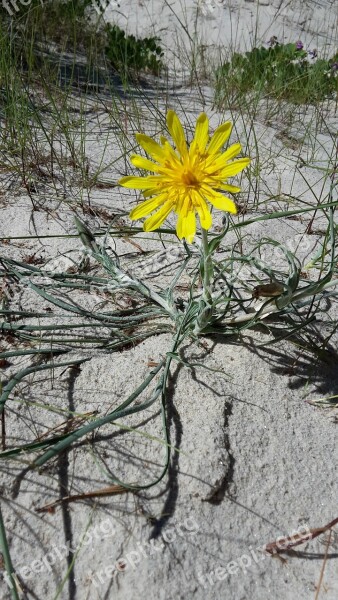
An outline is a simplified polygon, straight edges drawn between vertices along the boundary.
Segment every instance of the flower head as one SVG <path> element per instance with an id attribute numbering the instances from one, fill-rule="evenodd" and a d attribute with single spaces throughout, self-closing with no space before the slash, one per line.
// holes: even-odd
<path id="1" fill-rule="evenodd" d="M 296 43 L 296 50 L 302 50 L 303 48 L 303 44 L 301 40 L 298 40 Z"/>
<path id="2" fill-rule="evenodd" d="M 181 122 L 174 111 L 169 110 L 167 114 L 167 125 L 175 146 L 175 150 L 164 136 L 159 144 L 144 134 L 136 134 L 136 139 L 140 145 L 155 162 L 138 155 L 132 155 L 130 159 L 134 166 L 155 173 L 144 177 L 125 176 L 118 182 L 124 187 L 141 190 L 147 199 L 133 209 L 130 214 L 130 219 L 135 220 L 148 216 L 143 225 L 144 231 L 152 231 L 159 228 L 173 210 L 178 216 L 176 228 L 179 239 L 185 238 L 190 244 L 193 240 L 196 232 L 196 213 L 198 214 L 202 228 L 209 229 L 213 223 L 207 201 L 215 208 L 235 214 L 237 210 L 233 201 L 222 194 L 220 190 L 237 193 L 241 188 L 226 183 L 227 179 L 243 170 L 250 162 L 249 158 L 232 159 L 240 153 L 241 147 L 239 143 L 231 145 L 224 153 L 222 149 L 230 135 L 232 127 L 230 121 L 220 125 L 209 140 L 209 122 L 206 114 L 202 113 L 197 119 L 194 138 L 188 148 Z"/>

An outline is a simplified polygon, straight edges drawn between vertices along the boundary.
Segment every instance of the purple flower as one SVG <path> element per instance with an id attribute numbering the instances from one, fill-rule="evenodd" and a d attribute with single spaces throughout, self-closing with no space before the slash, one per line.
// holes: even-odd
<path id="1" fill-rule="evenodd" d="M 317 57 L 318 56 L 318 52 L 317 49 L 313 49 L 308 52 L 309 56 L 313 59 Z"/>
<path id="2" fill-rule="evenodd" d="M 331 65 L 331 70 L 335 72 L 336 71 L 338 71 L 338 62 L 336 62 Z"/>
<path id="3" fill-rule="evenodd" d="M 296 50 L 302 50 L 303 48 L 303 44 L 299 39 L 296 43 Z"/>

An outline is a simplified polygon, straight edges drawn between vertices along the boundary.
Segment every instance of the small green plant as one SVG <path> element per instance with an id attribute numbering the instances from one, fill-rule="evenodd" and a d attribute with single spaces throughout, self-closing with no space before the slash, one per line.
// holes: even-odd
<path id="1" fill-rule="evenodd" d="M 328 60 L 318 56 L 317 50 L 305 51 L 301 41 L 280 45 L 274 36 L 270 42 L 270 47 L 261 46 L 243 54 L 235 53 L 230 60 L 219 67 L 216 73 L 216 85 L 218 101 L 223 102 L 225 90 L 230 88 L 235 99 L 249 92 L 263 92 L 279 99 L 283 99 L 296 104 L 314 104 L 336 95 L 338 91 L 338 53 Z"/>
<path id="2" fill-rule="evenodd" d="M 162 60 L 163 52 L 161 48 L 158 44 L 160 38 L 154 37 L 139 39 L 132 35 L 126 35 L 124 31 L 116 25 L 107 24 L 106 29 L 107 40 L 106 49 L 106 55 L 113 65 L 119 72 L 124 71 L 126 76 L 134 75 L 141 71 L 148 71 L 156 75 L 159 74 L 163 66 Z"/>

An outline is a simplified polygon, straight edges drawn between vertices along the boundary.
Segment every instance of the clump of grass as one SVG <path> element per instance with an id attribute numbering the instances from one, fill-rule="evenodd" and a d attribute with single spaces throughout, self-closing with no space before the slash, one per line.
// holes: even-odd
<path id="1" fill-rule="evenodd" d="M 314 104 L 329 98 L 334 98 L 338 91 L 338 53 L 328 59 L 319 57 L 317 51 L 313 50 L 308 52 L 304 50 L 302 42 L 279 44 L 276 38 L 272 38 L 270 47 L 256 47 L 244 54 L 234 53 L 230 61 L 224 63 L 216 72 L 216 89 L 219 102 L 224 98 L 224 88 L 231 89 L 231 96 L 235 99 L 252 92 L 264 93 L 296 104 Z"/>
<path id="2" fill-rule="evenodd" d="M 76 47 L 78 51 L 86 52 L 92 48 L 94 39 L 97 47 L 104 47 L 100 42 L 100 37 L 96 35 L 99 28 L 99 21 L 89 19 L 88 10 L 91 4 L 91 0 L 70 0 L 63 2 L 59 0 L 55 2 L 48 1 L 43 3 L 38 0 L 33 0 L 30 4 L 23 7 L 10 18 L 4 12 L 0 18 L 7 27 L 10 21 L 10 34 L 14 42 L 13 47 L 22 52 L 22 58 L 27 61 L 29 67 L 34 57 L 40 60 L 39 67 L 43 61 L 40 50 L 56 43 L 61 51 L 72 50 Z"/>

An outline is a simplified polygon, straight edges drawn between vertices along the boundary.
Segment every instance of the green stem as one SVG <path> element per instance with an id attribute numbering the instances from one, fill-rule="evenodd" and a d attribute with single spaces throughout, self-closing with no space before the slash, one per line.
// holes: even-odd
<path id="1" fill-rule="evenodd" d="M 198 313 L 194 330 L 195 335 L 199 335 L 210 323 L 210 320 L 212 316 L 212 305 L 211 284 L 213 273 L 213 269 L 212 258 L 208 242 L 207 230 L 202 228 L 202 254 L 200 267 L 203 284 L 203 291 L 199 303 Z"/>
<path id="2" fill-rule="evenodd" d="M 7 538 L 2 515 L 1 508 L 0 506 L 0 549 L 3 556 L 5 566 L 6 576 L 6 581 L 10 589 L 11 596 L 13 600 L 19 600 L 19 596 L 17 590 L 16 583 L 13 576 L 14 574 L 14 569 L 12 563 L 8 545 Z"/>
<path id="3" fill-rule="evenodd" d="M 203 264 L 203 298 L 207 304 L 211 304 L 211 299 L 212 301 L 211 294 L 210 285 L 213 271 L 211 254 L 209 252 L 208 237 L 207 230 L 202 228 L 202 236 L 203 258 L 202 256 Z"/>

